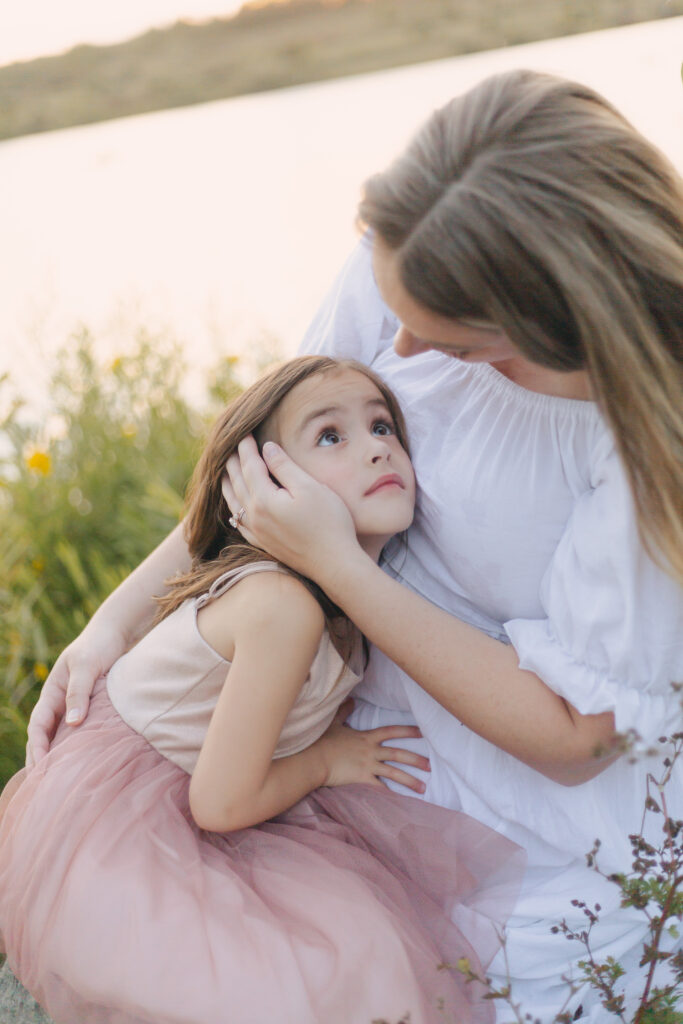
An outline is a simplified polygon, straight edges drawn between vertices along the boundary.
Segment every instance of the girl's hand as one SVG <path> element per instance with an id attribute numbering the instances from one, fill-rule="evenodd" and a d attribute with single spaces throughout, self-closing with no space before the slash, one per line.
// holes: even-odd
<path id="1" fill-rule="evenodd" d="M 418 793 L 425 793 L 425 784 L 411 774 L 387 762 L 396 762 L 429 772 L 430 764 L 428 759 L 412 751 L 383 745 L 386 741 L 409 738 L 420 738 L 422 734 L 418 728 L 413 726 L 387 726 L 365 731 L 357 730 L 343 724 L 353 708 L 353 702 L 350 698 L 341 705 L 332 723 L 317 743 L 326 768 L 325 786 L 338 786 L 353 783 L 367 783 L 377 786 L 383 785 L 380 779 L 385 778 L 402 785 Z"/>
<path id="2" fill-rule="evenodd" d="M 245 509 L 239 528 L 245 539 L 268 552 L 274 557 L 323 585 L 328 573 L 334 573 L 335 564 L 343 564 L 360 551 L 350 513 L 340 498 L 329 488 L 319 483 L 292 461 L 279 446 L 271 442 L 264 444 L 264 460 L 260 457 L 255 441 L 250 437 L 241 442 L 238 449 L 239 456 L 233 455 L 228 461 L 223 486 L 223 494 L 233 515 Z M 278 487 L 268 474 L 272 475 L 283 485 Z"/>
<path id="3" fill-rule="evenodd" d="M 87 715 L 90 696 L 97 678 L 106 673 L 114 662 L 126 650 L 126 643 L 123 637 L 110 628 L 101 633 L 90 625 L 62 652 L 45 682 L 29 721 L 26 766 L 30 768 L 47 754 L 52 739 L 62 718 L 70 725 L 79 725 Z"/>

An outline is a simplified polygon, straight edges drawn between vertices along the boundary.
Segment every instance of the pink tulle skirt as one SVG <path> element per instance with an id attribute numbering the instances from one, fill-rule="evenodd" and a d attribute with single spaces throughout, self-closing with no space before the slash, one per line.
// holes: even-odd
<path id="1" fill-rule="evenodd" d="M 409 1016 L 410 1024 L 481 1023 L 494 1020 L 492 1004 L 455 969 L 441 966 L 466 959 L 480 973 L 499 946 L 499 932 L 513 904 L 525 861 L 519 848 L 469 817 L 367 785 L 318 790 L 277 820 L 231 834 L 209 834 L 193 824 L 188 803 L 189 777 L 120 720 L 100 682 L 86 722 L 77 729 L 61 728 L 48 756 L 27 775 L 0 822 L 0 933 L 11 969 L 58 1024 L 368 1024 L 379 1020 L 395 1024 Z"/>

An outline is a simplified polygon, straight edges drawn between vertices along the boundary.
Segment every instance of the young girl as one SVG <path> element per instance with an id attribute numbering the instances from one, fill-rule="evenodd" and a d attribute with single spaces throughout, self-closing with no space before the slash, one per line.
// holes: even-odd
<path id="1" fill-rule="evenodd" d="M 264 1024 L 369 1024 L 374 1019 L 443 1022 L 441 1004 L 460 1022 L 492 1020 L 492 1011 L 475 987 L 438 964 L 466 957 L 477 971 L 497 950 L 497 930 L 514 898 L 522 863 L 519 848 L 468 817 L 407 799 L 383 788 L 382 777 L 421 792 L 425 786 L 400 766 L 429 770 L 424 757 L 383 743 L 419 735 L 417 728 L 391 726 L 360 733 L 344 727 L 345 699 L 360 676 L 364 658 L 359 634 L 318 588 L 242 541 L 243 510 L 231 518 L 220 491 L 225 462 L 246 435 L 279 442 L 300 466 L 335 490 L 351 513 L 359 543 L 373 559 L 413 518 L 414 480 L 401 412 L 390 390 L 366 367 L 325 357 L 304 357 L 278 368 L 239 397 L 218 420 L 193 478 L 185 530 L 193 564 L 169 584 L 156 626 L 98 682 L 87 723 L 76 732 L 62 726 L 48 755 L 9 791 L 0 830 L 0 931 L 12 970 L 59 1024 Z M 284 821 L 268 821 L 298 802 Z"/>

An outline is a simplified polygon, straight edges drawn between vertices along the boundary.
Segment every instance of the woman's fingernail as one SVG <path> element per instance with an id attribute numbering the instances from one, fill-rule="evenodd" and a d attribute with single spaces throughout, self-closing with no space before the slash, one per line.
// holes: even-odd
<path id="1" fill-rule="evenodd" d="M 271 441 L 266 441 L 263 446 L 263 455 L 266 457 L 270 457 L 274 455 L 278 452 L 279 448 L 277 444 Z"/>
<path id="2" fill-rule="evenodd" d="M 81 717 L 81 713 L 77 708 L 73 708 L 67 711 L 65 719 L 68 725 L 79 721 Z"/>

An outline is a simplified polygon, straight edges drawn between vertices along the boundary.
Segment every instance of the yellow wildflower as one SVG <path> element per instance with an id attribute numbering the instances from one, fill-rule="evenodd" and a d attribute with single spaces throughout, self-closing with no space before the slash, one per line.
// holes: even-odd
<path id="1" fill-rule="evenodd" d="M 34 665 L 34 674 L 37 679 L 42 682 L 46 679 L 49 673 L 49 669 L 44 663 L 40 662 L 36 662 Z"/>
<path id="2" fill-rule="evenodd" d="M 38 573 L 42 573 L 45 567 L 45 562 L 41 557 L 37 557 L 32 560 L 31 564 L 34 571 Z"/>
<path id="3" fill-rule="evenodd" d="M 52 466 L 51 457 L 47 451 L 36 449 L 26 458 L 26 464 L 29 470 L 41 475 L 46 476 L 50 474 Z"/>

